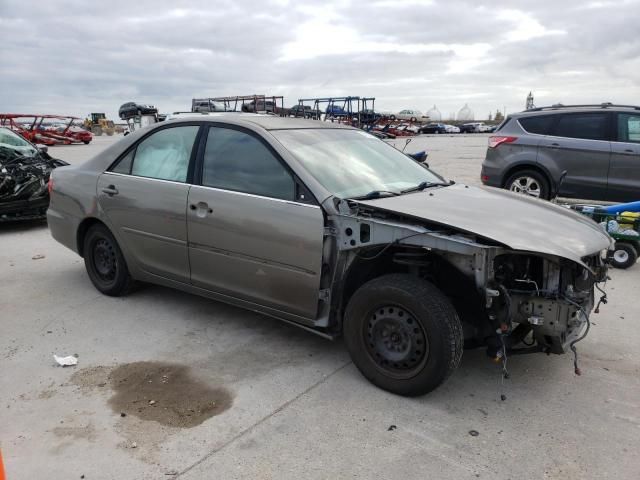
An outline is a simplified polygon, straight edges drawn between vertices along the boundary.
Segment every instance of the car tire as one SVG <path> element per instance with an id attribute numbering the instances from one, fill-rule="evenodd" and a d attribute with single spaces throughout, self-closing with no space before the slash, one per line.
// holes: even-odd
<path id="1" fill-rule="evenodd" d="M 638 252 L 634 246 L 630 243 L 621 241 L 615 243 L 615 249 L 611 257 L 611 263 L 615 268 L 626 269 L 634 265 L 638 258 Z"/>
<path id="2" fill-rule="evenodd" d="M 122 296 L 128 294 L 133 284 L 133 280 L 129 273 L 127 265 L 121 250 L 116 240 L 106 226 L 98 224 L 89 228 L 84 238 L 83 249 L 85 266 L 90 279 L 98 291 L 106 295 L 113 296 Z"/>
<path id="3" fill-rule="evenodd" d="M 504 184 L 504 188 L 511 191 L 546 200 L 550 200 L 550 187 L 549 182 L 543 174 L 535 170 L 530 170 L 521 170 L 509 176 Z"/>
<path id="4" fill-rule="evenodd" d="M 355 365 L 365 377 L 375 385 L 390 392 L 405 396 L 416 396 L 428 393 L 444 382 L 460 363 L 463 351 L 463 336 L 462 327 L 455 309 L 447 297 L 432 284 L 422 279 L 406 274 L 390 274 L 373 279 L 362 286 L 352 295 L 345 312 L 343 330 L 346 346 Z"/>
<path id="5" fill-rule="evenodd" d="M 411 117 L 410 120 L 410 122 L 416 122 L 417 120 L 417 118 L 415 117 Z"/>
<path id="6" fill-rule="evenodd" d="M 396 120 L 396 116 L 394 115 L 390 115 L 390 120 Z"/>

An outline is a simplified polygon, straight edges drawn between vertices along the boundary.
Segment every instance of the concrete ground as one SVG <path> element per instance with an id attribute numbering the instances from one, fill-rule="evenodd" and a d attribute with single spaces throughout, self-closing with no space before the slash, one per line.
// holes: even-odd
<path id="1" fill-rule="evenodd" d="M 582 376 L 573 375 L 572 356 L 522 356 L 509 359 L 511 378 L 501 388 L 499 367 L 489 361 L 481 350 L 465 351 L 461 367 L 442 387 L 425 397 L 409 399 L 391 395 L 369 384 L 352 365 L 341 341 L 333 343 L 279 321 L 208 300 L 155 286 L 145 286 L 123 299 L 99 295 L 87 278 L 81 259 L 51 239 L 43 223 L 0 225 L 0 443 L 9 479 L 235 479 L 433 478 L 438 479 L 637 479 L 640 466 L 640 342 L 638 290 L 640 267 L 612 271 L 608 287 L 609 301 L 593 318 L 592 332 L 579 346 Z M 477 183 L 486 143 L 485 136 L 443 136 L 418 137 L 410 147 L 411 152 L 427 147 L 432 168 L 457 181 Z M 114 140 L 100 136 L 93 145 L 51 148 L 51 154 L 76 164 Z M 52 355 L 78 355 L 78 366 L 63 368 L 55 365 Z M 194 413 L 187 423 L 175 422 L 175 411 Z M 204 393 L 215 400 L 193 405 Z"/>

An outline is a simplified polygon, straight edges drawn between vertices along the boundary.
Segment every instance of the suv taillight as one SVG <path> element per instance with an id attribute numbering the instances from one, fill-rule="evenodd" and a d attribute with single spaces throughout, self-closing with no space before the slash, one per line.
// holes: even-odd
<path id="1" fill-rule="evenodd" d="M 51 175 L 48 181 L 48 194 L 51 195 L 54 188 L 54 185 L 53 176 Z"/>
<path id="2" fill-rule="evenodd" d="M 488 147 L 491 148 L 496 148 L 500 145 L 504 143 L 512 143 L 518 139 L 518 137 L 508 136 L 490 136 L 488 140 Z"/>

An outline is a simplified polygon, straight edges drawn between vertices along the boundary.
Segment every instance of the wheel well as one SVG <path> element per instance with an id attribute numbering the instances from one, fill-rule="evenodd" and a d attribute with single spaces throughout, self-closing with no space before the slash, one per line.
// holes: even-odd
<path id="1" fill-rule="evenodd" d="M 104 225 L 106 224 L 95 218 L 91 217 L 83 220 L 80 224 L 77 231 L 77 249 L 80 256 L 83 257 L 84 255 L 83 249 L 84 245 L 84 239 L 86 234 L 91 227 L 97 224 Z"/>
<path id="2" fill-rule="evenodd" d="M 527 170 L 531 170 L 541 174 L 548 183 L 548 185 L 551 189 L 552 185 L 552 181 L 548 173 L 543 169 L 538 166 L 531 164 L 522 164 L 514 167 L 507 171 L 503 177 L 502 182 L 502 187 L 505 188 L 508 180 L 512 175 L 521 171 Z"/>
<path id="3" fill-rule="evenodd" d="M 351 264 L 343 281 L 341 298 L 339 305 L 342 314 L 350 299 L 357 289 L 365 283 L 380 276 L 391 273 L 409 273 L 428 280 L 446 295 L 450 299 L 457 311 L 462 321 L 476 326 L 487 316 L 482 307 L 483 301 L 476 288 L 474 280 L 460 271 L 451 263 L 434 251 L 426 251 L 421 248 L 399 247 L 389 249 L 375 259 L 367 260 L 363 257 L 371 257 L 377 253 L 360 253 L 360 257 Z"/>

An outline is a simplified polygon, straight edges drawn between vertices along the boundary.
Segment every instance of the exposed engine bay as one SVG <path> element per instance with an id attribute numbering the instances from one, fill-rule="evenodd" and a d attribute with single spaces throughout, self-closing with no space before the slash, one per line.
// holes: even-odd
<path id="1" fill-rule="evenodd" d="M 31 219 L 44 217 L 49 203 L 49 195 L 47 185 L 51 171 L 57 167 L 69 164 L 65 162 L 51 157 L 47 153 L 35 151 L 0 146 L 0 222 L 5 221 Z"/>
<path id="2" fill-rule="evenodd" d="M 410 273 L 423 277 L 445 292 L 455 305 L 463 325 L 465 346 L 485 346 L 490 357 L 498 361 L 509 355 L 540 352 L 561 354 L 571 350 L 577 356 L 574 345 L 585 337 L 589 328 L 589 317 L 594 306 L 596 288 L 602 292 L 601 301 L 606 304 L 606 295 L 598 284 L 607 280 L 606 249 L 584 257 L 580 263 L 569 259 L 543 252 L 513 250 L 492 240 L 447 226 L 422 221 L 343 202 L 339 207 L 343 211 L 334 219 L 338 247 L 345 259 L 345 272 L 362 268 L 372 269 L 370 260 L 375 259 L 384 269 Z"/>

